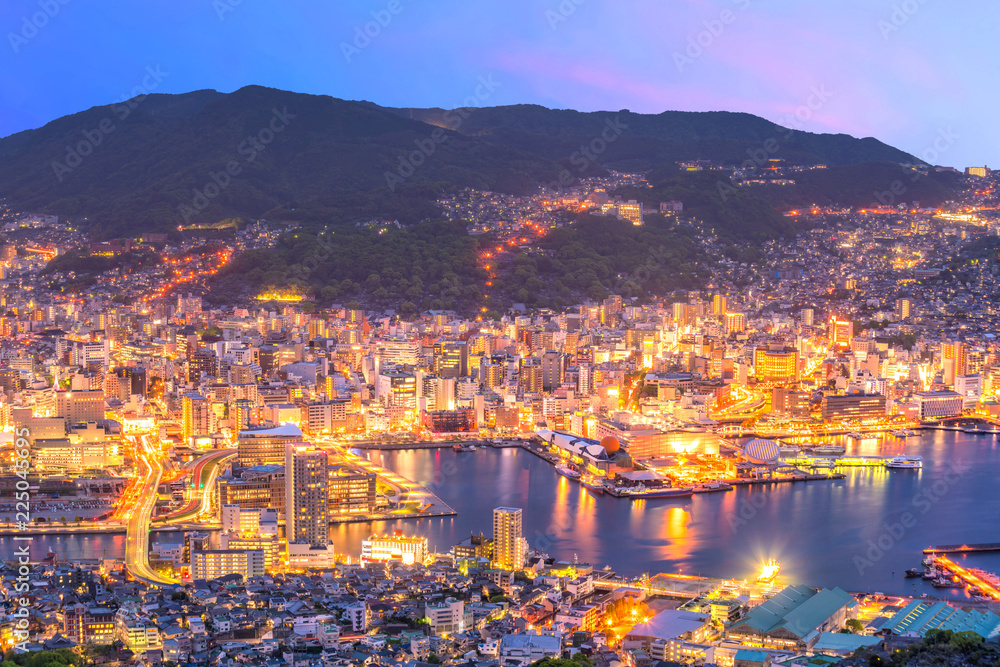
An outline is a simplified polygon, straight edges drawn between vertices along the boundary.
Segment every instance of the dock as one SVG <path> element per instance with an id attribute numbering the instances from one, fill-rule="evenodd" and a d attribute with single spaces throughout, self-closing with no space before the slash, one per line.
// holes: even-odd
<path id="1" fill-rule="evenodd" d="M 787 476 L 768 478 L 743 478 L 722 480 L 727 484 L 738 486 L 761 485 L 783 483 L 788 483 L 814 481 L 820 481 L 842 479 L 846 477 L 843 473 L 833 473 L 829 474 L 799 474 Z"/>
<path id="2" fill-rule="evenodd" d="M 1000 543 L 983 543 L 981 544 L 970 544 L 954 545 L 934 546 L 923 549 L 923 554 L 967 553 L 984 552 L 991 552 L 1000 551 Z"/>
<path id="3" fill-rule="evenodd" d="M 991 576 L 981 572 L 978 575 L 977 572 L 963 567 L 959 565 L 945 556 L 937 556 L 934 561 L 935 565 L 939 568 L 946 571 L 956 579 L 969 586 L 976 588 L 985 596 L 996 600 L 1000 600 L 1000 588 L 992 582 L 986 580 L 984 577 Z"/>

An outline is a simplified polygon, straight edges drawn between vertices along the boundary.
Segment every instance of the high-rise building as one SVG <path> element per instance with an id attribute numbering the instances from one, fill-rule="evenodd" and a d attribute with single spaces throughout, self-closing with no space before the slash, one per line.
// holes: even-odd
<path id="1" fill-rule="evenodd" d="M 723 295 L 715 295 L 713 298 L 713 314 L 717 316 L 724 315 L 727 311 L 727 298 Z"/>
<path id="2" fill-rule="evenodd" d="M 839 318 L 835 315 L 832 315 L 829 322 L 829 341 L 832 347 L 837 349 L 846 350 L 850 349 L 851 341 L 853 337 L 853 322 L 849 320 Z"/>
<path id="3" fill-rule="evenodd" d="M 967 349 L 963 342 L 942 342 L 941 357 L 944 384 L 953 385 L 956 377 L 967 374 Z"/>
<path id="4" fill-rule="evenodd" d="M 315 545 L 327 545 L 329 541 L 329 528 L 328 457 L 325 451 L 303 445 L 288 443 L 285 449 L 286 534 L 288 542 Z"/>
<path id="5" fill-rule="evenodd" d="M 897 315 L 900 320 L 905 320 L 910 317 L 913 309 L 913 303 L 911 299 L 905 298 L 897 299 L 896 306 Z"/>
<path id="6" fill-rule="evenodd" d="M 544 353 L 541 359 L 542 389 L 545 391 L 551 391 L 560 386 L 565 378 L 566 357 L 556 351 L 550 350 Z"/>
<path id="7" fill-rule="evenodd" d="M 543 389 L 543 375 L 542 368 L 538 363 L 529 364 L 525 363 L 521 368 L 519 376 L 519 384 L 525 393 L 540 393 Z"/>
<path id="8" fill-rule="evenodd" d="M 523 537 L 522 509 L 509 507 L 499 507 L 494 509 L 493 516 L 494 564 L 497 568 L 512 571 L 520 570 L 524 566 L 526 555 L 525 541 Z"/>
<path id="9" fill-rule="evenodd" d="M 800 323 L 804 326 L 814 326 L 815 313 L 814 309 L 810 308 L 804 308 L 800 310 Z"/>
<path id="10" fill-rule="evenodd" d="M 211 409 L 210 403 L 206 397 L 197 393 L 184 394 L 182 401 L 182 434 L 184 438 L 188 439 L 195 435 L 207 435 L 213 433 L 216 425 L 215 414 Z"/>
<path id="11" fill-rule="evenodd" d="M 457 378 L 469 375 L 468 361 L 469 347 L 467 343 L 460 341 L 441 341 L 435 347 L 435 373 L 441 378 Z"/>

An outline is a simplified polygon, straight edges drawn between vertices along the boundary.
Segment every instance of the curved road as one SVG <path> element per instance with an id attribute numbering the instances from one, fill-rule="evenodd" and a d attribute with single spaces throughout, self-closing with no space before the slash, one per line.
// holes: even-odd
<path id="1" fill-rule="evenodd" d="M 131 573 L 137 578 L 152 584 L 163 585 L 175 583 L 175 581 L 162 576 L 149 566 L 149 545 L 150 523 L 157 499 L 157 490 L 163 474 L 163 466 L 159 459 L 159 453 L 151 442 L 149 436 L 143 435 L 130 438 L 133 442 L 140 483 L 121 500 L 122 507 L 128 507 L 124 514 L 126 522 L 126 536 L 125 563 Z"/>
<path id="2" fill-rule="evenodd" d="M 237 454 L 237 450 L 233 449 L 213 451 L 200 458 L 195 464 L 192 474 L 192 498 L 184 507 L 164 517 L 157 519 L 155 523 L 174 523 L 190 521 L 200 516 L 211 512 L 211 501 L 215 491 L 215 482 L 226 462 Z"/>

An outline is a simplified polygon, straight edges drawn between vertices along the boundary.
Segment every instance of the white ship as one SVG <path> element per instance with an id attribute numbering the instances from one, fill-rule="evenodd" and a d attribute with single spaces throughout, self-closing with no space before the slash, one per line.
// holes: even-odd
<path id="1" fill-rule="evenodd" d="M 922 468 L 922 457 L 918 456 L 897 456 L 889 460 L 886 464 L 886 468 L 903 469 L 917 469 Z"/>

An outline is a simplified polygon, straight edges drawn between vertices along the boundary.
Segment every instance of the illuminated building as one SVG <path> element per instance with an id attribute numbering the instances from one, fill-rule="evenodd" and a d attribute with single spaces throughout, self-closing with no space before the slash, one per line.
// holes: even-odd
<path id="1" fill-rule="evenodd" d="M 634 225 L 638 226 L 643 224 L 643 204 L 634 200 L 628 200 L 630 201 L 618 203 L 616 207 L 616 212 L 619 217 L 631 221 Z"/>
<path id="2" fill-rule="evenodd" d="M 270 571 L 280 566 L 283 547 L 282 541 L 277 534 L 224 534 L 220 537 L 222 549 L 229 551 L 242 552 L 261 552 L 263 556 L 263 567 L 265 571 Z M 256 562 L 246 564 L 256 566 Z"/>
<path id="3" fill-rule="evenodd" d="M 850 349 L 851 341 L 853 337 L 853 322 L 841 319 L 836 316 L 831 316 L 829 323 L 829 330 L 828 332 L 830 345 L 835 348 L 845 350 Z"/>
<path id="4" fill-rule="evenodd" d="M 974 375 L 959 375 L 955 377 L 954 385 L 956 393 L 958 393 L 964 398 L 963 409 L 974 409 L 983 393 L 983 381 L 980 375 L 976 374 Z"/>
<path id="5" fill-rule="evenodd" d="M 274 508 L 280 511 L 284 511 L 284 469 L 282 465 L 269 465 L 243 469 L 239 477 L 220 476 L 217 483 L 219 502 L 222 506 L 233 504 L 248 509 Z"/>
<path id="6" fill-rule="evenodd" d="M 737 333 L 743 333 L 746 329 L 746 318 L 744 313 L 725 313 L 726 334 Z"/>
<path id="7" fill-rule="evenodd" d="M 522 390 L 527 393 L 540 393 L 543 389 L 543 373 L 541 365 L 537 364 L 526 364 L 522 366 L 518 376 L 519 384 Z"/>
<path id="8" fill-rule="evenodd" d="M 523 536 L 522 512 L 521 508 L 499 507 L 493 510 L 494 566 L 502 570 L 515 571 L 523 568 L 526 556 L 525 540 Z"/>
<path id="9" fill-rule="evenodd" d="M 197 393 L 184 394 L 182 401 L 182 435 L 185 440 L 189 440 L 193 435 L 207 435 L 215 432 L 215 415 L 211 408 L 210 403 L 205 396 Z"/>
<path id="10" fill-rule="evenodd" d="M 329 541 L 329 526 L 328 457 L 326 451 L 288 443 L 285 447 L 285 497 L 286 532 L 287 542 L 314 545 L 326 545 Z"/>
<path id="11" fill-rule="evenodd" d="M 990 172 L 989 168 L 984 166 L 985 167 L 967 167 L 964 174 L 978 177 L 985 178 L 989 176 Z"/>
<path id="12" fill-rule="evenodd" d="M 471 534 L 470 537 L 455 545 L 453 549 L 456 560 L 463 560 L 484 558 L 488 560 L 492 560 L 493 554 L 493 541 L 481 534 Z"/>
<path id="13" fill-rule="evenodd" d="M 383 348 L 380 355 L 384 366 L 388 366 L 407 365 L 412 366 L 417 364 L 421 346 L 419 340 L 415 339 L 391 338 L 383 342 Z"/>
<path id="14" fill-rule="evenodd" d="M 913 301 L 906 298 L 897 299 L 896 305 L 897 315 L 900 320 L 905 320 L 910 317 L 913 309 Z"/>
<path id="15" fill-rule="evenodd" d="M 219 372 L 219 365 L 217 357 L 211 350 L 205 349 L 201 349 L 189 353 L 188 358 L 188 382 L 196 386 L 200 385 L 203 373 L 207 378 L 214 378 L 218 376 Z"/>
<path id="16" fill-rule="evenodd" d="M 400 531 L 396 531 L 391 535 L 380 535 L 374 534 L 362 542 L 362 559 L 366 561 L 377 561 L 381 562 L 394 561 L 400 561 L 405 564 L 424 563 L 429 555 L 427 537 L 406 536 Z"/>
<path id="17" fill-rule="evenodd" d="M 759 381 L 798 381 L 798 352 L 794 348 L 786 347 L 778 349 L 759 347 L 754 350 L 754 373 Z"/>
<path id="18" fill-rule="evenodd" d="M 191 555 L 191 575 L 193 579 L 210 580 L 231 574 L 239 574 L 246 579 L 250 577 L 261 576 L 265 575 L 265 553 L 261 550 L 226 550 L 214 550 L 194 551 Z"/>
<path id="19" fill-rule="evenodd" d="M 330 514 L 341 513 L 369 513 L 375 511 L 377 475 L 373 473 L 357 472 L 350 472 L 332 465 L 329 470 L 328 489 L 329 510 Z"/>
<path id="20" fill-rule="evenodd" d="M 55 397 L 55 406 L 56 416 L 64 418 L 68 424 L 83 422 L 96 422 L 105 419 L 105 398 L 103 390 L 87 390 L 83 391 L 57 391 Z"/>
<path id="21" fill-rule="evenodd" d="M 930 419 L 953 416 L 962 414 L 965 398 L 956 391 L 930 391 L 914 393 L 914 400 L 917 406 L 920 419 Z"/>
<path id="22" fill-rule="evenodd" d="M 467 343 L 460 341 L 441 341 L 435 345 L 434 371 L 440 378 L 460 378 L 468 375 L 469 371 L 469 347 Z"/>
<path id="23" fill-rule="evenodd" d="M 133 652 L 140 653 L 150 650 L 158 650 L 161 646 L 161 640 L 157 624 L 147 617 L 139 615 L 130 608 L 120 607 L 115 614 L 115 638 L 120 641 Z"/>
<path id="24" fill-rule="evenodd" d="M 279 350 L 277 346 L 273 345 L 265 345 L 260 347 L 258 357 L 261 373 L 266 376 L 271 376 L 277 369 L 279 365 Z"/>
<path id="25" fill-rule="evenodd" d="M 392 371 L 387 373 L 383 373 L 378 376 L 378 395 L 386 407 L 401 407 L 407 410 L 415 410 L 417 406 L 417 389 L 416 376 L 412 373 L 406 372 Z"/>
<path id="26" fill-rule="evenodd" d="M 843 395 L 828 395 L 823 397 L 821 405 L 821 416 L 824 421 L 849 420 L 870 420 L 884 418 L 886 414 L 886 397 L 878 394 L 855 393 Z"/>
<path id="27" fill-rule="evenodd" d="M 327 324 L 324 320 L 316 318 L 308 320 L 307 327 L 308 335 L 310 340 L 326 338 L 328 333 Z"/>
<path id="28" fill-rule="evenodd" d="M 279 426 L 270 428 L 252 429 L 240 431 L 237 442 L 237 462 L 239 466 L 245 467 L 285 463 L 285 444 L 290 443 L 301 442 L 303 435 L 298 427 L 290 423 L 286 423 Z"/>
<path id="29" fill-rule="evenodd" d="M 115 610 L 76 603 L 67 605 L 61 610 L 63 625 L 63 635 L 79 644 L 109 645 L 115 641 Z"/>
<path id="30" fill-rule="evenodd" d="M 506 367 L 504 364 L 492 363 L 487 362 L 485 356 L 480 366 L 480 383 L 483 388 L 495 388 L 504 383 Z"/>
<path id="31" fill-rule="evenodd" d="M 723 295 L 715 295 L 713 298 L 713 314 L 721 316 L 727 313 L 727 298 Z"/>
<path id="32" fill-rule="evenodd" d="M 941 353 L 941 358 L 944 384 L 953 385 L 957 376 L 963 375 L 967 375 L 967 347 L 961 342 L 946 342 L 942 344 Z"/>

